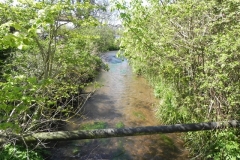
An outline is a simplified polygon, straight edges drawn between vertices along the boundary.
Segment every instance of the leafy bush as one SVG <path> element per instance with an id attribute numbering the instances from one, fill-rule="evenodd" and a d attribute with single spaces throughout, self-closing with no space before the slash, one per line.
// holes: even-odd
<path id="1" fill-rule="evenodd" d="M 88 50 L 102 52 L 110 50 L 117 50 L 119 49 L 119 45 L 117 42 L 116 37 L 117 33 L 116 29 L 106 25 L 99 25 L 101 26 L 93 27 L 95 26 L 85 28 L 80 30 L 79 32 L 85 37 L 91 38 L 90 39 L 89 43 L 83 42 L 86 43 L 85 48 Z"/>
<path id="2" fill-rule="evenodd" d="M 240 65 L 240 50 L 239 35 L 240 29 L 239 12 L 240 2 L 234 0 L 226 1 L 211 0 L 209 1 L 188 0 L 174 1 L 163 1 L 159 4 L 158 0 L 148 1 L 148 5 L 144 5 L 141 0 L 136 0 L 129 6 L 125 6 L 117 2 L 116 7 L 120 9 L 125 29 L 121 42 L 122 49 L 125 51 L 124 55 L 128 58 L 134 69 L 137 73 L 145 75 L 152 83 L 155 89 L 155 95 L 160 98 L 160 104 L 156 113 L 159 119 L 163 120 L 164 123 L 185 123 L 209 121 L 225 121 L 233 119 L 239 119 L 240 115 L 239 93 Z M 205 132 L 189 133 L 184 136 L 191 153 L 201 159 L 210 157 L 218 159 L 233 158 L 237 159 L 239 156 L 239 152 L 234 152 L 239 146 L 239 141 L 235 138 L 239 136 L 239 132 L 228 130 L 220 132 Z M 222 137 L 223 133 L 225 136 L 225 141 Z M 223 155 L 222 150 L 226 150 Z"/>
<path id="3" fill-rule="evenodd" d="M 3 63 L 1 70 L 3 74 L 0 83 L 0 134 L 5 138 L 6 143 L 10 142 L 14 143 L 18 137 L 26 134 L 44 131 L 51 131 L 58 130 L 59 126 L 63 124 L 58 122 L 67 121 L 74 116 L 80 113 L 82 106 L 87 99 L 81 96 L 82 89 L 97 75 L 99 70 L 106 67 L 98 55 L 94 54 L 94 48 L 89 47 L 95 42 L 95 37 L 100 36 L 95 34 L 96 25 L 99 25 L 98 21 L 92 16 L 83 17 L 80 12 L 94 10 L 94 5 L 87 2 L 79 3 L 77 2 L 73 4 L 69 1 L 49 2 L 32 2 L 34 1 L 25 2 L 21 1 L 17 5 L 13 5 L 10 0 L 0 4 L 0 20 L 0 50 L 3 51 L 9 48 L 16 48 L 13 52 L 9 53 L 8 60 L 11 63 Z M 68 21 L 65 22 L 71 21 L 74 28 L 68 29 L 64 24 L 60 23 L 63 17 Z M 94 33 L 89 36 L 84 33 L 84 28 L 92 28 Z M 73 16 L 72 11 L 79 12 L 77 16 Z M 8 32 L 12 27 L 16 30 L 13 32 Z M 11 150 L 14 147 L 5 146 Z M 113 39 L 110 37 L 109 43 Z M 25 152 L 20 155 L 25 155 Z"/>
<path id="4" fill-rule="evenodd" d="M 0 159 L 3 160 L 10 160 L 8 159 L 15 160 L 23 160 L 30 159 L 39 160 L 43 160 L 43 156 L 42 158 L 41 155 L 40 151 L 36 151 L 32 150 L 27 151 L 26 148 L 20 146 L 16 146 L 9 144 L 8 144 L 3 147 L 2 151 L 0 151 Z"/>

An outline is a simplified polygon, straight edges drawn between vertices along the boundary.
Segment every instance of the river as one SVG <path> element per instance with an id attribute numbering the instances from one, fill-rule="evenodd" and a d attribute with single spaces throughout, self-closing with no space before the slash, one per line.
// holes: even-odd
<path id="1" fill-rule="evenodd" d="M 109 65 L 110 71 L 102 71 L 96 81 L 102 85 L 85 104 L 82 116 L 74 119 L 74 123 L 67 126 L 67 130 L 74 130 L 86 128 L 90 128 L 94 126 L 98 128 L 134 127 L 139 126 L 146 126 L 161 125 L 154 115 L 154 108 L 157 102 L 157 101 L 154 97 L 152 88 L 143 77 L 134 75 L 127 61 L 116 58 L 116 51 L 112 51 L 106 53 L 102 56 L 103 60 Z M 179 134 L 155 134 L 157 135 L 152 135 L 129 137 L 109 138 L 89 140 L 83 140 L 64 142 L 59 142 L 54 149 L 51 149 L 52 155 L 47 159 L 54 160 L 97 160 L 101 159 L 108 160 L 163 160 L 173 159 L 175 160 L 188 159 L 187 151 L 184 149 L 183 144 L 179 137 Z"/>

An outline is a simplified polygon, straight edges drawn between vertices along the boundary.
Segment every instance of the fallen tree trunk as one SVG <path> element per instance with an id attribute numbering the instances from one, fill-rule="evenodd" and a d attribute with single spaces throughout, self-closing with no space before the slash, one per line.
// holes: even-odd
<path id="1" fill-rule="evenodd" d="M 169 133 L 183 132 L 198 131 L 212 130 L 230 128 L 240 128 L 240 122 L 235 120 L 231 120 L 233 121 L 223 122 L 211 122 L 203 123 L 181 124 L 169 125 L 161 126 L 157 126 L 135 127 L 126 128 L 112 129 L 106 129 L 86 130 L 68 131 L 46 132 L 35 133 L 27 135 L 21 136 L 16 136 L 19 142 L 20 141 L 32 142 L 39 141 L 56 141 L 77 140 L 86 139 L 107 138 L 116 137 L 131 136 L 148 135 L 152 134 Z M 5 141 L 2 139 L 0 138 L 0 142 L 1 142 Z"/>

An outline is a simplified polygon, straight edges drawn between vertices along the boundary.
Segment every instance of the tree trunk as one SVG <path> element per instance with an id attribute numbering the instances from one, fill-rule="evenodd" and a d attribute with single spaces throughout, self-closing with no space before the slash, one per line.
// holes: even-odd
<path id="1" fill-rule="evenodd" d="M 157 126 L 135 127 L 126 128 L 112 129 L 102 129 L 90 130 L 68 131 L 46 132 L 35 133 L 27 135 L 21 136 L 23 137 L 17 136 L 16 137 L 20 142 L 24 140 L 24 141 L 28 142 L 43 141 L 60 141 L 75 140 L 88 139 L 105 138 L 118 137 L 131 136 L 148 135 L 152 134 L 169 133 L 182 132 L 197 131 L 212 130 L 230 128 L 240 128 L 240 122 L 235 120 L 231 120 L 233 121 L 223 122 L 216 122 L 200 123 L 184 124 L 180 124 L 161 126 Z M 2 143 L 7 140 L 5 140 L 0 138 L 0 143 Z M 5 135 L 0 135 L 1 138 Z"/>

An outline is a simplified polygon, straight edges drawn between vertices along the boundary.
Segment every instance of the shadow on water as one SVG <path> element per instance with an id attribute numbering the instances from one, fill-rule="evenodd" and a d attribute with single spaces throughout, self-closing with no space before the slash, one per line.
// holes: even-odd
<path id="1" fill-rule="evenodd" d="M 154 97 L 152 88 L 151 88 L 143 77 L 134 76 L 126 60 L 118 59 L 116 56 L 116 52 L 108 52 L 101 57 L 108 64 L 110 69 L 108 72 L 102 71 L 97 81 L 103 85 L 100 89 L 98 89 L 85 105 L 82 116 L 72 121 L 75 123 L 66 125 L 66 130 L 90 129 L 95 128 L 99 129 L 104 128 L 132 127 L 141 126 L 146 126 L 161 125 L 154 116 L 154 104 L 158 102 Z M 63 142 L 58 142 L 52 150 L 52 154 L 47 158 L 50 160 L 96 160 L 100 159 L 111 160 L 162 160 L 174 159 L 178 160 L 187 159 L 188 153 L 184 149 L 178 134 L 158 134 L 154 135 L 149 135 L 129 137 L 110 138 L 87 140 L 82 140 Z"/>
<path id="2" fill-rule="evenodd" d="M 115 103 L 113 99 L 112 100 L 110 96 L 103 94 L 99 95 L 98 94 L 96 99 L 94 94 L 90 99 L 89 99 L 83 111 L 84 115 L 88 117 L 88 119 L 94 120 L 99 119 L 103 119 L 107 117 L 108 119 L 119 118 L 117 117 L 122 117 L 122 113 L 115 109 L 114 107 L 114 103 Z M 102 105 L 97 105 L 100 104 Z"/>

